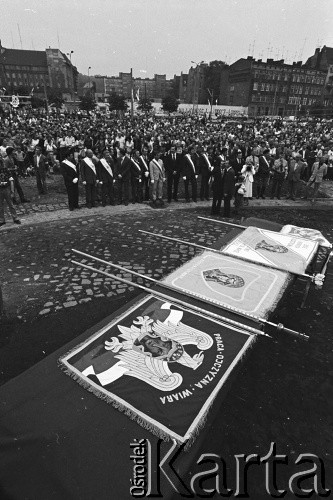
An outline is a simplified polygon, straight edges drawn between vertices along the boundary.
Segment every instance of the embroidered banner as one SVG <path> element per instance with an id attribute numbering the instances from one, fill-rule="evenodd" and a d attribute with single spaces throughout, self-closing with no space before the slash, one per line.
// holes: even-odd
<path id="1" fill-rule="evenodd" d="M 281 270 L 303 274 L 307 267 L 316 253 L 318 246 L 317 242 L 297 237 L 253 227 L 248 227 L 223 249 L 223 253 L 231 255 L 234 257 L 268 265 Z"/>
<path id="2" fill-rule="evenodd" d="M 286 273 L 275 269 L 270 269 L 256 264 L 235 259 L 231 257 L 205 251 L 166 277 L 165 282 L 192 295 L 204 298 L 214 303 L 226 305 L 259 317 L 266 317 L 271 310 L 272 312 L 290 280 L 290 276 Z"/>
<path id="3" fill-rule="evenodd" d="M 324 237 L 320 231 L 313 229 L 309 228 L 305 228 L 292 225 L 286 225 L 281 229 L 281 233 L 284 234 L 292 235 L 309 240 L 317 242 L 320 246 L 327 248 L 332 248 L 332 244 Z"/>
<path id="4" fill-rule="evenodd" d="M 65 369 L 65 371 L 87 389 L 124 412 L 161 437 L 171 437 L 180 442 L 193 438 L 198 429 L 204 422 L 206 413 L 234 367 L 250 346 L 255 337 L 242 330 L 182 309 L 157 299 L 149 295 L 59 360 Z"/>

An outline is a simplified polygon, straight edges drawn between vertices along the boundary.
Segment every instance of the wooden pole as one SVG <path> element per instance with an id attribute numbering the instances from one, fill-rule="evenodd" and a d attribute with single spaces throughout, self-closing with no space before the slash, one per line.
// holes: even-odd
<path id="1" fill-rule="evenodd" d="M 92 271 L 112 278 L 128 285 L 136 287 L 159 298 L 175 304 L 180 305 L 185 309 L 191 312 L 195 311 L 198 312 L 207 318 L 210 319 L 214 318 L 233 326 L 239 328 L 248 332 L 254 335 L 261 335 L 266 337 L 273 338 L 271 336 L 265 333 L 260 330 L 254 328 L 224 317 L 218 314 L 208 311 L 197 306 L 193 305 L 181 300 L 162 293 L 161 292 L 153 291 L 147 287 L 106 272 L 85 264 L 79 262 L 74 260 L 71 260 L 72 263 L 79 266 Z M 124 269 L 127 272 L 131 272 L 130 270 Z"/>
<path id="2" fill-rule="evenodd" d="M 247 226 L 244 226 L 228 222 L 227 222 L 220 220 L 213 219 L 200 216 L 199 216 L 196 218 L 209 221 L 226 225 L 234 227 L 241 229 L 247 229 Z"/>
<path id="3" fill-rule="evenodd" d="M 300 332 L 295 331 L 287 328 L 281 323 L 277 324 L 256 316 L 248 314 L 242 311 L 232 307 L 225 304 L 218 304 L 216 305 L 222 309 L 227 310 L 248 319 L 254 320 L 275 327 L 279 331 L 286 331 L 286 332 L 303 338 L 308 340 L 308 336 Z M 72 249 L 73 252 L 100 262 L 108 266 L 114 267 L 121 270 L 137 276 L 144 279 L 148 280 L 159 286 L 164 287 L 177 293 L 184 295 L 183 291 L 176 288 L 167 284 L 141 274 L 123 267 L 104 260 L 74 249 Z M 120 278 L 119 280 L 131 285 L 141 287 L 143 286 Z M 196 298 L 202 302 L 207 303 L 210 305 L 213 303 L 207 299 L 195 296 Z M 118 279 L 115 275 L 108 275 L 117 279 Z M 211 314 L 208 310 L 205 314 Z M 226 318 L 223 320 L 233 321 Z M 143 287 L 143 288 L 147 291 L 147 287 Z M 105 274 L 104 270 L 100 272 Z M 183 300 L 180 302 L 184 304 Z M 192 307 L 191 304 L 187 306 Z"/>

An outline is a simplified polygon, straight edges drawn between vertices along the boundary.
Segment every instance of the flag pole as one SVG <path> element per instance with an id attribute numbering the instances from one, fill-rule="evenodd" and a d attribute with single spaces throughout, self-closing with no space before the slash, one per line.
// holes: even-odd
<path id="1" fill-rule="evenodd" d="M 184 296 L 185 292 L 165 283 L 159 281 L 131 270 L 85 253 L 74 249 L 72 249 L 73 252 L 100 262 L 108 266 L 114 267 L 121 270 L 150 281 L 157 285 L 181 294 Z M 249 319 L 257 321 L 275 327 L 279 331 L 285 331 L 294 335 L 300 336 L 307 340 L 309 337 L 302 333 L 287 328 L 281 323 L 277 324 L 256 316 L 255 315 L 251 315 L 225 304 L 215 304 L 216 306 Z M 207 299 L 195 296 L 197 299 L 210 305 L 213 303 Z M 129 281 L 125 280 L 124 282 L 131 285 L 141 287 L 143 286 Z M 227 321 L 234 321 L 227 318 L 222 318 Z M 118 279 L 115 275 L 109 275 L 112 277 Z M 100 272 L 106 274 L 103 270 Z M 206 311 L 206 314 L 212 314 Z M 119 278 L 121 282 L 123 278 Z M 146 287 L 143 288 L 147 291 Z M 182 300 L 181 303 L 185 303 Z M 189 307 L 193 307 L 190 304 Z"/>
<path id="2" fill-rule="evenodd" d="M 154 290 L 134 282 L 125 279 L 107 272 L 79 262 L 71 259 L 72 263 L 89 270 L 106 276 L 114 279 L 130 286 L 133 286 L 164 300 L 181 306 L 190 312 L 196 311 L 209 319 L 213 318 L 230 325 L 246 331 L 254 335 L 259 335 L 271 338 L 271 336 L 258 329 L 243 324 L 229 318 L 226 318 L 218 314 L 206 310 L 176 298 Z M 127 272 L 131 273 L 131 271 L 125 268 L 122 268 Z M 108 263 L 109 265 L 113 264 Z"/>
<path id="3" fill-rule="evenodd" d="M 247 226 L 240 225 L 228 222 L 222 221 L 223 220 L 218 220 L 210 218 L 202 217 L 203 216 L 199 216 L 196 218 L 209 221 L 218 223 L 223 224 L 234 227 L 242 229 L 247 229 Z"/>
<path id="4" fill-rule="evenodd" d="M 229 255 L 220 250 L 186 241 L 175 238 L 169 237 L 156 233 L 141 230 L 138 231 L 156 237 L 173 241 L 189 246 L 191 246 L 216 253 L 217 253 L 226 257 L 235 258 L 247 262 L 256 263 L 255 261 L 248 259 L 244 257 Z M 294 275 L 313 280 L 315 277 L 305 273 L 298 273 L 294 271 L 286 271 Z M 278 268 L 262 262 L 259 262 L 260 266 L 281 270 L 283 271 L 283 269 Z"/>

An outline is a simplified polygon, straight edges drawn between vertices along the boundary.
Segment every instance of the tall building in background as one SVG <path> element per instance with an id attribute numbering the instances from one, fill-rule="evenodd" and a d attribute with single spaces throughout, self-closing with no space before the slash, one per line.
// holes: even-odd
<path id="1" fill-rule="evenodd" d="M 9 49 L 2 47 L 0 41 L 0 86 L 6 88 L 8 93 L 18 93 L 23 92 L 30 93 L 33 89 L 34 95 L 39 93 L 42 95 L 52 90 L 62 93 L 64 97 L 70 99 L 73 93 L 77 91 L 77 79 L 78 73 L 76 67 L 72 65 L 70 59 L 58 49 L 53 49 L 49 48 L 44 51 Z"/>
<path id="2" fill-rule="evenodd" d="M 238 60 L 230 66 L 228 89 L 226 99 L 226 104 L 236 106 L 248 106 L 250 116 L 267 115 L 278 115 L 282 116 L 289 115 L 305 114 L 320 105 L 323 100 L 323 94 L 326 72 L 303 65 L 301 61 L 287 64 L 282 60 L 276 61 L 269 59 L 265 62 L 260 59 L 256 60 L 251 56 Z"/>

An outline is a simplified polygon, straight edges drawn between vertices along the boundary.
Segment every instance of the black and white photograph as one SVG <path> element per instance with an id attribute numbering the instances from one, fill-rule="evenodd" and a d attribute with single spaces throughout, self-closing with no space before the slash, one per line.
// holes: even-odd
<path id="1" fill-rule="evenodd" d="M 257 500 L 333 497 L 333 50 L 333 3 L 327 0 L 2 0 L 0 42 L 0 500 L 127 500 L 138 498 L 246 498 Z"/>

